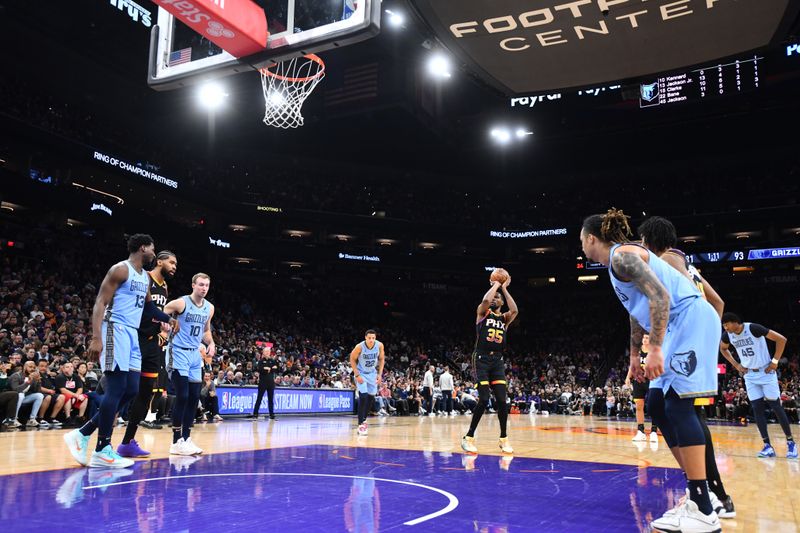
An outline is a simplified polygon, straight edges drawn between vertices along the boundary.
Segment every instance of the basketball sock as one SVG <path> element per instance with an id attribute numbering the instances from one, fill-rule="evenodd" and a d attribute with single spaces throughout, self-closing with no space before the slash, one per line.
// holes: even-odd
<path id="1" fill-rule="evenodd" d="M 695 407 L 696 411 L 704 432 L 706 442 L 705 453 L 706 475 L 708 487 L 720 500 L 724 501 L 728 496 L 725 490 L 717 465 L 712 438 L 710 431 L 707 425 L 702 407 Z"/>
<path id="2" fill-rule="evenodd" d="M 644 424 L 638 424 L 637 426 L 637 430 L 640 432 L 644 432 Z"/>
<path id="3" fill-rule="evenodd" d="M 190 436 L 191 431 L 191 427 L 185 426 L 183 426 L 180 436 L 186 441 Z"/>
<path id="4" fill-rule="evenodd" d="M 98 428 L 97 421 L 99 414 L 96 414 L 93 418 L 89 420 L 79 429 L 80 433 L 84 436 L 89 436 Z"/>
<path id="5" fill-rule="evenodd" d="M 653 433 L 657 433 L 658 428 L 657 427 L 654 423 L 652 426 L 651 424 L 651 430 L 649 430 Z"/>
<path id="6" fill-rule="evenodd" d="M 188 382 L 188 395 L 187 402 L 184 408 L 184 413 L 182 421 L 182 436 L 185 440 L 189 438 L 190 432 L 193 425 L 199 400 L 201 383 L 197 382 Z"/>
<path id="7" fill-rule="evenodd" d="M 508 406 L 507 402 L 506 385 L 501 383 L 491 386 L 497 401 L 497 408 L 498 420 L 500 424 L 500 438 L 507 438 L 507 432 Z"/>
<path id="8" fill-rule="evenodd" d="M 153 393 L 153 389 L 157 379 L 158 378 L 141 376 L 140 379 L 139 391 L 130 408 L 129 421 L 121 444 L 127 445 L 135 437 L 138 427 L 139 422 L 143 421 L 148 410 Z"/>
<path id="9" fill-rule="evenodd" d="M 698 507 L 703 514 L 708 515 L 712 513 L 713 509 L 711 504 L 706 480 L 688 480 L 688 486 L 690 494 L 690 498 Z"/>
<path id="10" fill-rule="evenodd" d="M 109 437 L 98 436 L 98 439 L 95 452 L 99 452 L 102 451 L 105 447 L 110 445 L 111 443 L 111 439 L 110 435 Z"/>
<path id="11" fill-rule="evenodd" d="M 181 427 L 173 427 L 172 430 L 173 434 L 172 439 L 173 444 L 178 442 L 182 435 L 182 431 Z"/>
<path id="12" fill-rule="evenodd" d="M 467 437 L 473 437 L 476 429 L 488 404 L 490 393 L 490 387 L 487 385 L 478 385 L 479 398 L 478 403 L 473 412 L 470 427 L 467 433 Z"/>
<path id="13" fill-rule="evenodd" d="M 769 433 L 768 435 L 766 416 L 765 412 L 766 406 L 763 397 L 752 401 L 752 405 L 757 426 L 763 441 L 766 444 L 770 444 Z"/>
<path id="14" fill-rule="evenodd" d="M 358 411 L 358 423 L 359 425 L 363 424 L 367 417 L 367 394 L 359 394 Z"/>
<path id="15" fill-rule="evenodd" d="M 780 424 L 782 429 L 788 440 L 792 440 L 792 432 L 789 420 L 779 400 L 770 400 L 769 403 L 772 409 L 775 414 L 777 419 Z"/>

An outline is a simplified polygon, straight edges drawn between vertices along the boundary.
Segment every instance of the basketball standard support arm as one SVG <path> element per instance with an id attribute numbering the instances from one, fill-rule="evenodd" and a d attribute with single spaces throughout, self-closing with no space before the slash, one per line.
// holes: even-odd
<path id="1" fill-rule="evenodd" d="M 266 14 L 262 8 L 250 0 L 151 0 L 155 4 L 169 12 L 183 23 L 236 58 L 241 58 L 266 50 L 268 34 Z"/>

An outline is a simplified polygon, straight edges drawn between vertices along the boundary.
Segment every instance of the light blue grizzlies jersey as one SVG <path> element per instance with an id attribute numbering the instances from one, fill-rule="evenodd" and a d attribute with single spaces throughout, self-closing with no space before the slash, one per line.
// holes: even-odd
<path id="1" fill-rule="evenodd" d="M 185 310 L 177 318 L 181 329 L 172 337 L 172 345 L 178 348 L 193 350 L 199 348 L 203 338 L 205 327 L 211 312 L 211 304 L 205 299 L 200 307 L 194 304 L 190 296 L 183 296 L 182 298 L 185 302 Z"/>
<path id="2" fill-rule="evenodd" d="M 665 286 L 670 298 L 670 321 L 686 309 L 698 298 L 703 297 L 696 286 L 684 275 L 654 254 L 648 251 L 648 262 L 649 266 L 661 283 Z M 651 328 L 649 302 L 647 296 L 638 289 L 633 282 L 623 282 L 617 278 L 609 261 L 610 281 L 618 297 L 625 308 L 636 320 L 643 329 L 649 332 Z M 620 245 L 613 245 L 610 251 L 610 258 Z"/>
<path id="3" fill-rule="evenodd" d="M 723 335 L 723 342 L 729 341 L 729 343 L 735 347 L 743 367 L 751 369 L 762 369 L 770 364 L 772 358 L 770 354 L 766 340 L 766 335 L 769 330 L 763 326 L 747 322 L 743 324 L 743 329 L 741 334 L 726 332 Z"/>
<path id="4" fill-rule="evenodd" d="M 370 374 L 376 372 L 381 343 L 377 340 L 371 349 L 367 347 L 366 341 L 360 342 L 361 349 L 361 353 L 359 357 L 357 366 L 360 373 Z"/>
<path id="5" fill-rule="evenodd" d="M 149 278 L 146 271 L 138 272 L 128 260 L 124 262 L 128 269 L 128 279 L 117 288 L 112 299 L 105 312 L 104 321 L 127 326 L 135 329 L 139 327 L 149 284 Z"/>

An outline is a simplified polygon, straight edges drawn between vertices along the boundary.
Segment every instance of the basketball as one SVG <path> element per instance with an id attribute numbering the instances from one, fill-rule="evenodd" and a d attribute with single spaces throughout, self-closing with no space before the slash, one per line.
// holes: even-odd
<path id="1" fill-rule="evenodd" d="M 505 283 L 509 277 L 508 273 L 505 269 L 501 268 L 495 268 L 492 272 L 490 276 L 490 283 L 496 282 Z"/>

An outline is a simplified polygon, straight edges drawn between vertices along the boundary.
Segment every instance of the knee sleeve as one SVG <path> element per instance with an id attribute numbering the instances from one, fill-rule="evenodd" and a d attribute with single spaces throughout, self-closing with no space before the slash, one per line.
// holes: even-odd
<path id="1" fill-rule="evenodd" d="M 678 445 L 678 440 L 673 426 L 666 417 L 665 408 L 665 401 L 663 389 L 656 388 L 652 388 L 648 391 L 646 402 L 647 410 L 651 417 L 654 424 L 661 429 L 662 435 L 670 449 Z"/>
<path id="2" fill-rule="evenodd" d="M 674 390 L 670 390 L 665 397 L 665 409 L 666 417 L 673 428 L 677 439 L 678 446 L 682 447 L 695 446 L 705 446 L 706 441 L 702 426 L 698 417 L 694 409 L 694 398 L 681 399 Z"/>
<path id="3" fill-rule="evenodd" d="M 487 407 L 489 403 L 490 395 L 490 387 L 487 385 L 479 385 L 478 389 L 478 393 L 479 397 L 478 401 L 482 406 Z"/>

